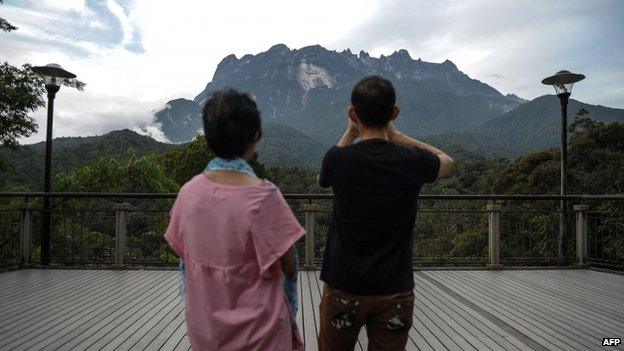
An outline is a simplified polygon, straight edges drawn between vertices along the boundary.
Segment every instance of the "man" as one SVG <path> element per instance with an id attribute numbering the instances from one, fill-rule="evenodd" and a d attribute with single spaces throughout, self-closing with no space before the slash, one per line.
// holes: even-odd
<path id="1" fill-rule="evenodd" d="M 325 154 L 318 180 L 322 187 L 332 187 L 335 197 L 331 225 L 326 244 L 321 275 L 325 285 L 320 307 L 320 321 L 319 350 L 353 350 L 361 327 L 366 326 L 369 342 L 369 350 L 404 350 L 412 321 L 414 284 L 412 271 L 413 233 L 417 207 L 417 197 L 422 186 L 449 172 L 453 165 L 452 158 L 436 148 L 400 133 L 392 123 L 399 115 L 399 108 L 395 106 L 396 94 L 391 82 L 379 76 L 364 77 L 354 86 L 351 97 L 352 106 L 348 110 L 348 128 L 338 143 Z M 360 142 L 353 143 L 359 136 Z"/>

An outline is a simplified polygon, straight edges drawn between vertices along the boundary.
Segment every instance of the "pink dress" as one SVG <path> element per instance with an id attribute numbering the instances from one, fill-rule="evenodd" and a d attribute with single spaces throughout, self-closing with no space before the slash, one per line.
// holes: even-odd
<path id="1" fill-rule="evenodd" d="M 182 187 L 170 213 L 171 221 L 164 237 L 175 252 L 184 260 L 187 277 L 185 307 L 188 336 L 193 350 L 294 350 L 293 339 L 299 339 L 297 332 L 293 335 L 292 320 L 282 283 L 283 279 L 280 258 L 305 232 L 293 214 L 278 188 L 268 181 L 246 186 L 231 186 L 221 185 L 210 181 L 202 174 L 196 176 Z"/>

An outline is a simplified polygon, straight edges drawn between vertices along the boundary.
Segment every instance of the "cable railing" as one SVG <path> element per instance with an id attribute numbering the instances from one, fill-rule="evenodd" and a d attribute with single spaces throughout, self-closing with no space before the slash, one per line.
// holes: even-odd
<path id="1" fill-rule="evenodd" d="M 584 248 L 588 263 L 597 266 L 612 267 L 621 268 L 624 255 L 624 211 L 619 210 L 615 211 L 588 211 L 586 215 L 586 220 L 584 224 L 587 228 L 585 230 L 587 234 L 586 241 Z"/>
<path id="2" fill-rule="evenodd" d="M 569 266 L 574 264 L 598 266 L 620 269 L 624 269 L 624 195 L 618 195 L 454 195 L 421 195 L 413 238 L 414 267 L 465 266 L 498 268 L 502 266 Z M 36 266 L 41 258 L 41 238 L 42 198 L 48 196 L 51 200 L 50 264 L 54 266 L 160 267 L 175 267 L 179 259 L 162 238 L 168 224 L 168 213 L 177 194 L 131 193 L 31 193 L 0 193 L 0 267 Z M 329 194 L 285 194 L 286 198 L 297 218 L 306 229 L 307 235 L 296 244 L 301 266 L 307 269 L 317 269 L 321 265 L 325 243 L 331 224 L 333 195 Z M 563 198 L 569 205 L 565 215 L 565 253 L 563 262 L 559 255 L 559 202 Z"/>

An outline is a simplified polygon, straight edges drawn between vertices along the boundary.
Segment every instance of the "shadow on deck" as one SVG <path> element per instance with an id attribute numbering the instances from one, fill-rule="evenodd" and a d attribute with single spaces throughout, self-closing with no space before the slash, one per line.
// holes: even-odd
<path id="1" fill-rule="evenodd" d="M 473 270 L 437 270 L 433 271 L 415 271 L 415 300 L 414 319 L 407 350 L 601 350 L 602 338 L 624 338 L 624 275 L 587 270 L 511 270 L 495 271 Z M 190 350 L 185 331 L 183 303 L 178 292 L 180 275 L 177 271 L 139 270 L 116 271 L 103 270 L 56 270 L 28 269 L 0 273 L 0 350 L 46 349 L 79 350 Z M 309 351 L 317 350 L 318 306 L 323 285 L 316 271 L 300 273 L 301 308 L 297 318 Z M 366 350 L 367 338 L 363 330 L 355 350 Z"/>

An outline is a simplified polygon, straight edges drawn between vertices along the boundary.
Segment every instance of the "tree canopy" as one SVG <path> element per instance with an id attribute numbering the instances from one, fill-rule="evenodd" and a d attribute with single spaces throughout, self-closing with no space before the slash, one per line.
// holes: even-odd
<path id="1" fill-rule="evenodd" d="M 44 96 L 45 91 L 42 77 L 34 73 L 30 64 L 24 64 L 20 68 L 3 61 L 0 65 L 0 148 L 16 149 L 19 145 L 19 140 L 29 136 L 37 131 L 37 123 L 28 115 L 41 107 L 45 106 Z M 85 88 L 85 83 L 75 79 L 70 79 L 65 81 L 63 85 L 81 90 Z M 0 30 L 8 32 L 18 29 L 3 18 L 0 18 Z M 11 168 L 11 164 L 5 159 L 0 156 L 0 174 Z M 0 178 L 0 187 L 4 181 Z"/>
<path id="2" fill-rule="evenodd" d="M 0 17 L 0 30 L 7 32 L 9 32 L 18 29 L 18 28 L 14 26 L 5 19 Z M 0 0 L 0 4 L 2 4 L 5 2 L 2 0 Z"/>
<path id="3" fill-rule="evenodd" d="M 162 154 L 157 158 L 163 166 L 168 176 L 181 186 L 183 184 L 189 180 L 194 176 L 202 172 L 210 160 L 215 157 L 214 153 L 209 149 L 204 136 L 200 135 L 190 142 L 180 147 Z M 266 171 L 263 165 L 259 161 L 256 153 L 253 159 L 249 162 L 254 171 L 261 178 L 266 178 Z"/>
<path id="4" fill-rule="evenodd" d="M 594 121 L 585 109 L 581 109 L 576 115 L 570 129 L 571 139 L 569 146 L 568 182 L 569 186 L 568 193 L 575 194 L 619 194 L 624 193 L 624 175 L 621 171 L 624 167 L 624 124 L 618 122 L 606 123 Z M 551 149 L 531 153 L 521 157 L 503 171 L 493 184 L 495 193 L 502 194 L 555 194 L 559 193 L 560 171 L 560 149 Z"/>

